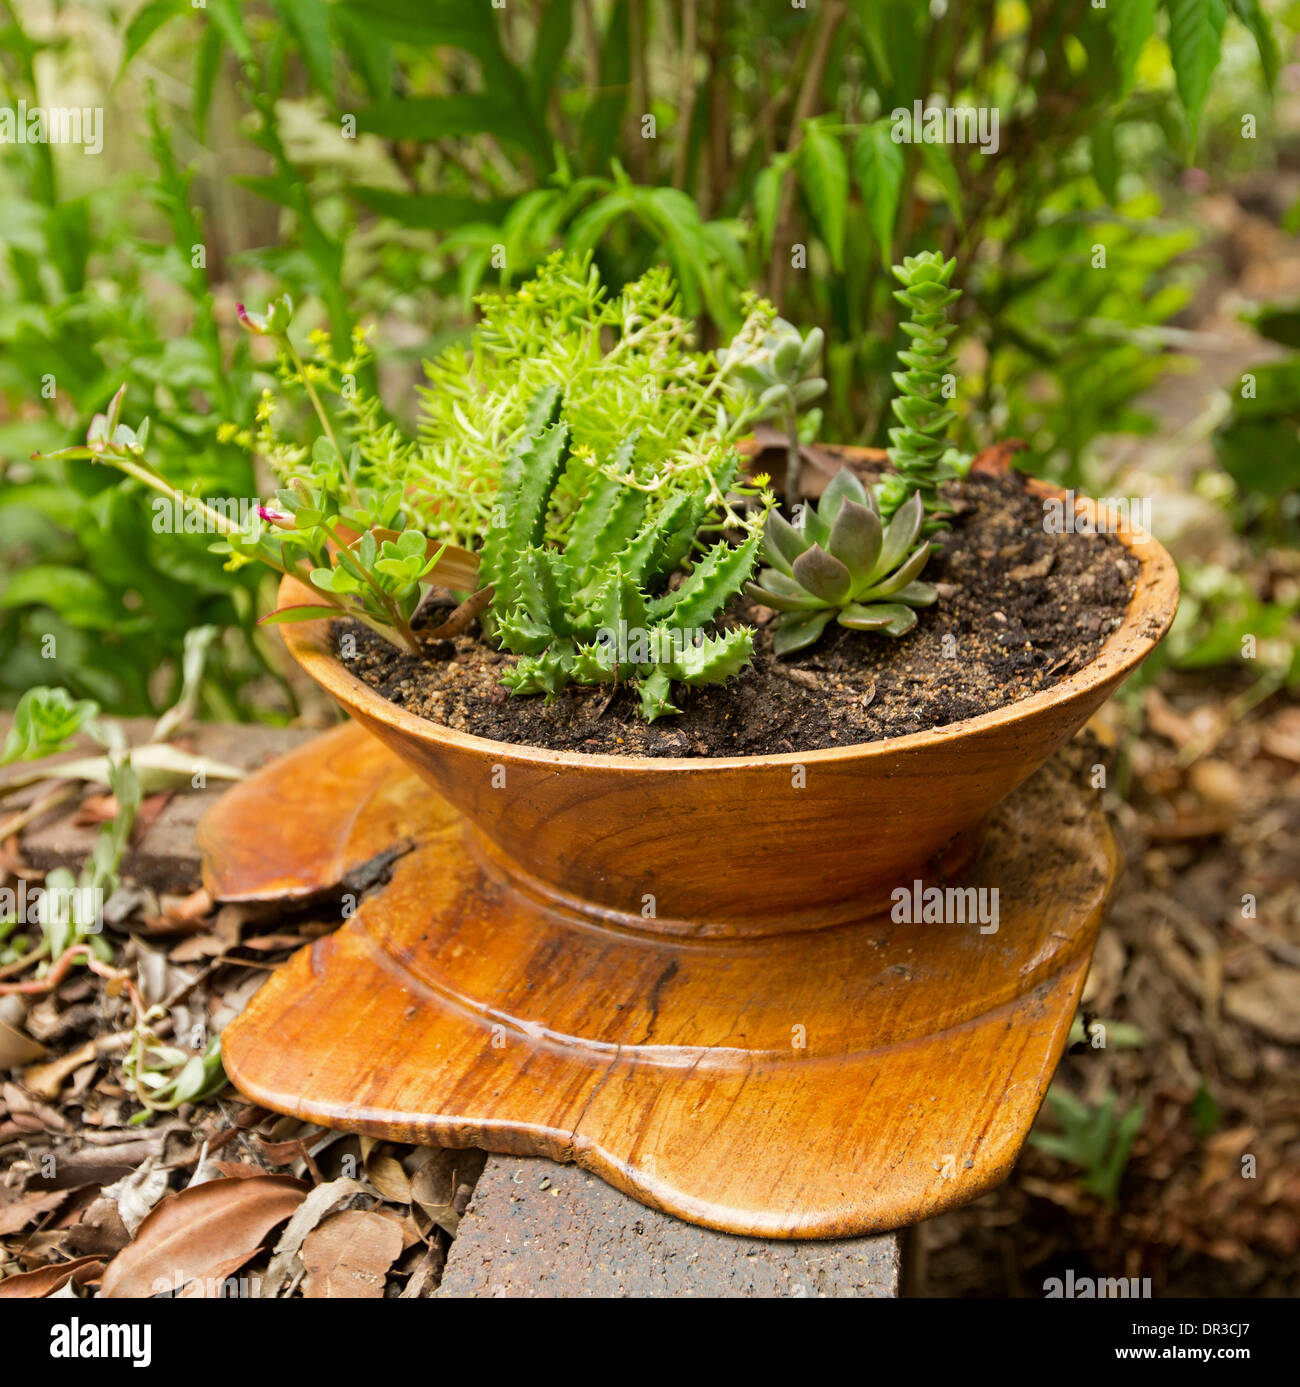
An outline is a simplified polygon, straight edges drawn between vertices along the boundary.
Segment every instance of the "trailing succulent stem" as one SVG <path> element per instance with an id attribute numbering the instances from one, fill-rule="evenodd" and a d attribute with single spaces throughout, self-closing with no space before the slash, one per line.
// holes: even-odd
<path id="1" fill-rule="evenodd" d="M 177 489 L 146 460 L 149 420 L 134 430 L 119 420 L 125 386 L 114 397 L 106 413 L 94 416 L 84 446 L 62 450 L 50 456 L 104 463 L 164 494 L 217 537 L 213 550 L 228 555 L 227 567 L 235 568 L 255 560 L 304 584 L 313 593 L 310 601 L 271 612 L 262 621 L 272 623 L 306 621 L 337 616 L 354 616 L 396 647 L 419 654 L 421 646 L 411 624 L 428 585 L 437 581 L 456 588 L 477 587 L 473 555 L 444 546 L 434 550 L 420 531 L 403 527 L 403 498 L 396 488 L 383 493 L 355 485 L 356 458 L 345 459 L 330 438 L 319 438 L 313 453 L 313 480 L 300 477 L 278 491 L 276 501 L 241 520 Z"/>
<path id="2" fill-rule="evenodd" d="M 677 711 L 670 698 L 673 680 L 690 685 L 721 683 L 751 662 L 753 632 L 742 628 L 707 634 L 704 629 L 743 586 L 755 566 L 762 520 L 748 522 L 748 536 L 738 547 L 720 539 L 701 556 L 681 585 L 669 589 L 666 582 L 685 560 L 706 517 L 709 495 L 698 487 L 649 490 L 632 485 L 637 437 L 626 437 L 592 479 L 571 519 L 563 548 L 545 543 L 551 499 L 571 463 L 590 469 L 590 462 L 574 455 L 558 387 L 548 387 L 533 400 L 527 434 L 508 459 L 480 560 L 481 579 L 495 589 L 485 623 L 506 649 L 522 657 L 501 681 L 516 694 L 544 693 L 550 702 L 569 683 L 592 685 L 635 679 L 646 721 Z M 724 494 L 734 481 L 738 464 L 733 453 L 714 475 L 715 489 Z"/>
<path id="3" fill-rule="evenodd" d="M 935 602 L 936 589 L 918 579 L 932 547 L 925 541 L 918 542 L 924 517 L 920 496 L 914 493 L 885 524 L 871 493 L 847 467 L 834 476 L 816 507 L 803 506 L 793 526 L 774 510 L 767 516 L 762 555 L 769 565 L 747 589 L 752 597 L 779 612 L 773 623 L 773 645 L 777 655 L 789 654 L 816 642 L 832 618 L 849 629 L 878 631 L 889 636 L 900 636 L 917 624 L 915 609 Z"/>
<path id="4" fill-rule="evenodd" d="M 910 311 L 910 318 L 899 325 L 910 341 L 898 357 L 905 370 L 892 374 L 899 392 L 891 406 L 900 426 L 890 429 L 891 459 L 897 475 L 886 478 L 880 487 L 879 506 L 886 518 L 894 513 L 912 493 L 919 493 L 928 522 L 927 533 L 945 527 L 943 517 L 952 511 L 939 494 L 941 483 L 965 470 L 950 454 L 947 432 L 956 415 L 946 404 L 956 362 L 948 343 L 957 326 L 949 320 L 948 310 L 960 297 L 960 291 L 949 287 L 956 261 L 934 252 L 923 252 L 892 268 L 903 287 L 893 296 Z"/>

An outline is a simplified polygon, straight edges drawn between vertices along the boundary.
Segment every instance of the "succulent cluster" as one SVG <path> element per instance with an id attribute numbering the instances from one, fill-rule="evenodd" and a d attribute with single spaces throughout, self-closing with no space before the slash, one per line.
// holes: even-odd
<path id="1" fill-rule="evenodd" d="M 354 335 L 351 356 L 336 362 L 317 332 L 318 361 L 304 363 L 290 335 L 294 304 L 282 295 L 261 314 L 238 308 L 244 329 L 276 342 L 281 381 L 306 395 L 321 427 L 311 448 L 284 443 L 268 424 L 276 404 L 267 391 L 245 444 L 268 456 L 284 481 L 274 500 L 240 521 L 177 489 L 146 459 L 148 420 L 134 430 L 121 421 L 122 391 L 92 423 L 84 446 L 53 455 L 105 463 L 167 496 L 214 535 L 230 569 L 255 560 L 304 583 L 311 595 L 262 619 L 274 623 L 351 615 L 403 650 L 419 655 L 425 640 L 458 634 L 479 617 L 485 637 L 520 657 L 502 680 L 514 693 L 555 697 L 566 685 L 634 683 L 647 721 L 674 711 L 671 685 L 721 683 L 752 661 L 753 632 L 718 625 L 719 614 L 750 583 L 761 549 L 767 566 L 748 592 L 780 613 L 773 625 L 775 651 L 784 655 L 814 643 L 832 618 L 848 628 L 901 636 L 936 595 L 919 577 L 931 548 L 922 536 L 942 526 L 941 482 L 959 470 L 947 445 L 952 290 L 953 261 L 928 252 L 895 267 L 909 319 L 890 437 L 896 472 L 869 490 L 848 470 L 835 477 L 816 507 L 799 506 L 799 410 L 823 394 L 821 330 L 802 334 L 753 295 L 737 336 L 714 355 L 696 351 L 667 274 L 651 274 L 608 301 L 590 261 L 555 260 L 518 292 L 487 303 L 472 353 L 440 359 L 419 444 L 401 441 L 373 403 L 341 410 L 352 437 L 340 433 L 319 392 L 365 359 L 364 334 Z M 785 495 L 796 522 L 775 513 L 765 476 L 739 486 L 736 443 L 757 421 L 775 419 L 789 441 Z M 417 631 L 417 614 L 434 584 L 461 594 L 463 601 L 439 627 Z M 458 500 L 450 476 L 462 449 L 473 455 L 474 485 Z M 455 534 L 463 521 L 481 553 L 430 541 L 429 533 Z M 435 454 L 446 463 L 413 475 L 412 458 Z M 455 502 L 458 520 L 450 526 L 440 508 Z"/>
<path id="2" fill-rule="evenodd" d="M 708 634 L 704 628 L 743 587 L 756 562 L 762 520 L 750 521 L 748 537 L 737 547 L 721 539 L 701 556 L 679 587 L 665 585 L 690 552 L 709 505 L 709 494 L 694 488 L 653 492 L 631 485 L 637 437 L 625 438 L 591 484 L 569 524 L 563 548 L 545 543 L 548 514 L 556 488 L 573 458 L 568 425 L 560 416 L 561 392 L 552 386 L 538 394 L 530 410 L 530 429 L 504 465 L 494 516 L 480 555 L 480 575 L 494 589 L 485 624 L 506 649 L 522 657 L 502 680 L 515 694 L 542 693 L 552 700 L 568 683 L 592 685 L 635 679 L 646 721 L 680 710 L 671 703 L 671 683 L 721 683 L 751 662 L 753 633 L 743 628 Z M 736 477 L 735 455 L 715 475 L 716 491 L 724 494 Z"/>
<path id="3" fill-rule="evenodd" d="M 901 636 L 916 624 L 915 608 L 931 605 L 936 599 L 936 589 L 918 579 L 931 550 L 928 541 L 918 543 L 924 518 L 920 495 L 914 493 L 888 522 L 883 522 L 873 495 L 847 467 L 831 480 L 816 507 L 801 506 L 793 526 L 774 510 L 767 518 L 762 553 L 769 566 L 747 590 L 752 597 L 780 613 L 773 623 L 773 646 L 778 655 L 792 653 L 817 641 L 832 617 L 849 629 L 878 631 L 889 636 Z"/>
<path id="4" fill-rule="evenodd" d="M 948 308 L 962 296 L 949 286 L 956 262 L 934 251 L 907 258 L 892 271 L 904 287 L 893 295 L 912 315 L 899 325 L 910 341 L 898 357 L 906 370 L 892 374 L 898 391 L 891 404 L 900 426 L 890 429 L 890 458 L 897 473 L 882 482 L 879 499 L 883 515 L 892 515 L 912 493 L 919 493 L 927 518 L 940 522 L 927 528 L 941 528 L 943 515 L 951 511 L 938 492 L 942 482 L 962 471 L 952 456 L 946 433 L 957 415 L 946 403 L 956 361 L 948 342 L 957 325 L 949 321 Z"/>
<path id="5" fill-rule="evenodd" d="M 819 375 L 824 333 L 815 327 L 804 337 L 788 321 L 776 317 L 760 340 L 749 343 L 740 338 L 717 353 L 718 362 L 734 392 L 746 394 L 753 403 L 747 413 L 750 423 L 777 418 L 787 438 L 787 467 L 784 495 L 791 506 L 797 500 L 800 465 L 798 426 L 798 411 L 825 393 L 827 381 Z"/>

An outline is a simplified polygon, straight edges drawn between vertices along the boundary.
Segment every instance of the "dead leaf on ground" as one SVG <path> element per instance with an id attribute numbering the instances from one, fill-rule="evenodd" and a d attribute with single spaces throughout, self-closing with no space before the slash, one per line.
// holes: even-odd
<path id="1" fill-rule="evenodd" d="M 18 1068 L 40 1059 L 48 1053 L 45 1047 L 23 1031 L 0 1021 L 0 1072 Z"/>
<path id="2" fill-rule="evenodd" d="M 101 1294 L 109 1298 L 149 1297 L 164 1287 L 179 1289 L 197 1279 L 205 1282 L 222 1280 L 257 1253 L 271 1230 L 295 1212 L 302 1203 L 309 1187 L 299 1180 L 283 1176 L 261 1176 L 256 1178 L 216 1180 L 167 1196 L 142 1223 L 133 1242 L 110 1263 L 105 1273 Z"/>
<path id="3" fill-rule="evenodd" d="M 59 1095 L 66 1081 L 78 1068 L 98 1058 L 95 1041 L 90 1039 L 77 1049 L 56 1059 L 28 1067 L 23 1074 L 23 1085 L 36 1096 L 47 1099 L 54 1099 Z"/>
<path id="4" fill-rule="evenodd" d="M 439 1227 L 454 1237 L 478 1174 L 486 1157 L 481 1151 L 429 1148 L 411 1182 L 411 1195 L 416 1206 Z"/>
<path id="5" fill-rule="evenodd" d="M 133 1237 L 137 1235 L 146 1219 L 166 1193 L 168 1185 L 168 1176 L 165 1170 L 155 1168 L 155 1156 L 146 1156 L 139 1168 L 110 1185 L 105 1185 L 101 1194 L 116 1205 L 122 1221 Z"/>
<path id="6" fill-rule="evenodd" d="M 169 958 L 174 963 L 196 962 L 208 958 L 218 958 L 239 945 L 241 922 L 239 914 L 224 908 L 218 913 L 211 929 L 190 934 L 169 950 Z"/>
<path id="7" fill-rule="evenodd" d="M 92 1255 L 14 1275 L 0 1282 L 0 1298 L 46 1298 L 58 1292 L 71 1282 L 82 1284 L 97 1279 L 104 1266 L 102 1259 Z"/>
<path id="8" fill-rule="evenodd" d="M 365 1169 L 367 1177 L 384 1198 L 400 1204 L 410 1204 L 412 1196 L 411 1181 L 399 1161 L 381 1148 L 375 1148 L 366 1156 Z"/>
<path id="9" fill-rule="evenodd" d="M 399 1298 L 421 1298 L 431 1293 L 440 1278 L 445 1262 L 445 1253 L 441 1241 L 435 1241 L 421 1258 L 410 1275 L 406 1285 L 400 1293 Z"/>
<path id="10" fill-rule="evenodd" d="M 388 1271 L 402 1250 L 403 1240 L 401 1228 L 396 1222 L 379 1214 L 361 1210 L 353 1210 L 330 1215 L 304 1238 L 300 1256 L 307 1273 L 301 1289 L 305 1298 L 382 1298 Z"/>
<path id="11" fill-rule="evenodd" d="M 131 1235 L 122 1221 L 116 1204 L 111 1200 L 103 1198 L 101 1194 L 85 1209 L 77 1223 L 69 1229 L 66 1245 L 69 1252 L 85 1255 L 93 1254 L 108 1257 L 120 1252 L 131 1240 Z"/>
<path id="12" fill-rule="evenodd" d="M 305 1238 L 335 1206 L 357 1195 L 369 1195 L 367 1188 L 358 1181 L 345 1177 L 315 1187 L 306 1196 L 294 1213 L 276 1245 L 270 1265 L 263 1281 L 261 1294 L 265 1298 L 274 1298 L 291 1279 L 299 1263 L 298 1253 Z"/>
<path id="13" fill-rule="evenodd" d="M 44 1214 L 58 1208 L 70 1195 L 65 1188 L 51 1191 L 43 1190 L 20 1195 L 0 1204 L 0 1237 L 19 1232 Z"/>

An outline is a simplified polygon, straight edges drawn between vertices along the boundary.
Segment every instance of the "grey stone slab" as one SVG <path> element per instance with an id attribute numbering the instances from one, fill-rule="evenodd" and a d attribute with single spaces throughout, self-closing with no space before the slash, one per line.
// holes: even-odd
<path id="1" fill-rule="evenodd" d="M 449 1298 L 512 1297 L 608 1298 L 705 1297 L 893 1297 L 899 1295 L 899 1238 L 893 1234 L 858 1239 L 798 1242 L 745 1238 L 704 1229 L 643 1206 L 582 1169 L 537 1158 L 490 1156 L 450 1251 L 438 1296 Z"/>

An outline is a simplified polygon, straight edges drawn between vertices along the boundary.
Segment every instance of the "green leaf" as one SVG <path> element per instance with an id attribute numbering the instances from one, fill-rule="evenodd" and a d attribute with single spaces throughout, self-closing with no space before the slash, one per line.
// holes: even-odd
<path id="1" fill-rule="evenodd" d="M 1232 0 L 1233 10 L 1250 31 L 1255 39 L 1267 86 L 1271 89 L 1275 86 L 1280 64 L 1279 47 L 1271 18 L 1264 11 L 1259 0 Z"/>
<path id="2" fill-rule="evenodd" d="M 487 135 L 528 147 L 531 142 L 531 129 L 518 111 L 492 93 L 459 93 L 453 96 L 435 96 L 393 100 L 376 103 L 357 112 L 357 130 L 385 137 L 434 142 L 442 138 Z"/>
<path id="3" fill-rule="evenodd" d="M 1116 190 L 1118 170 L 1114 123 L 1110 119 L 1100 118 L 1094 122 L 1090 135 L 1091 166 L 1094 179 L 1107 201 L 1113 205 L 1116 201 Z"/>
<path id="4" fill-rule="evenodd" d="M 410 194 L 387 188 L 358 185 L 349 190 L 364 206 L 403 225 L 427 230 L 446 231 L 478 222 L 494 228 L 507 213 L 511 205 L 508 198 L 492 199 Z"/>
<path id="5" fill-rule="evenodd" d="M 789 161 L 787 156 L 783 154 L 778 156 L 756 176 L 753 187 L 753 197 L 756 229 L 762 254 L 765 258 L 770 255 L 778 212 L 781 184 L 788 171 Z"/>
<path id="6" fill-rule="evenodd" d="M 563 59 L 572 35 L 574 5 L 571 0 L 546 0 L 545 11 L 539 23 L 530 63 L 530 76 L 534 103 L 539 111 L 545 110 L 549 95 L 561 71 Z"/>
<path id="7" fill-rule="evenodd" d="M 328 7 L 315 0 L 274 0 L 275 5 L 298 44 L 313 83 L 324 96 L 331 97 L 333 89 L 333 57 L 328 28 Z"/>
<path id="8" fill-rule="evenodd" d="M 33 565 L 15 574 L 0 594 L 0 608 L 11 609 L 28 606 L 42 606 L 50 608 L 72 625 L 88 629 L 111 629 L 114 623 L 116 610 L 107 590 L 93 573 L 70 566 L 46 563 Z"/>
<path id="9" fill-rule="evenodd" d="M 239 0 L 207 0 L 206 8 L 212 22 L 220 31 L 226 42 L 242 63 L 251 64 L 255 58 L 244 28 Z"/>
<path id="10" fill-rule="evenodd" d="M 1120 96 L 1127 95 L 1132 87 L 1140 54 L 1146 42 L 1154 33 L 1157 0 L 1108 0 L 1107 13 L 1109 18 L 1116 66 L 1120 77 Z"/>
<path id="11" fill-rule="evenodd" d="M 136 11 L 128 25 L 124 36 L 122 66 L 123 70 L 157 31 L 170 19 L 182 14 L 191 12 L 190 0 L 151 0 Z"/>
<path id="12" fill-rule="evenodd" d="M 926 143 L 920 146 L 922 163 L 928 173 L 938 184 L 942 195 L 959 227 L 964 228 L 965 224 L 960 180 L 948 150 L 944 145 Z"/>
<path id="13" fill-rule="evenodd" d="M 37 686 L 27 690 L 19 701 L 0 758 L 0 766 L 17 761 L 38 759 L 57 753 L 82 729 L 93 722 L 99 711 L 99 705 L 91 700 L 74 701 L 66 690 L 57 687 Z"/>
<path id="14" fill-rule="evenodd" d="M 799 173 L 820 233 L 827 246 L 834 268 L 843 269 L 844 246 L 849 176 L 846 156 L 839 137 L 830 133 L 817 123 L 810 121 L 805 125 L 803 139 L 798 152 Z"/>
<path id="15" fill-rule="evenodd" d="M 1187 117 L 1190 148 L 1194 148 L 1201 115 L 1214 71 L 1218 64 L 1227 12 L 1225 0 L 1168 0 L 1169 32 L 1168 39 L 1178 93 Z"/>
<path id="16" fill-rule="evenodd" d="M 216 77 L 219 71 L 223 48 L 220 32 L 214 26 L 205 26 L 204 34 L 196 49 L 193 82 L 193 112 L 196 128 L 200 138 L 204 137 Z"/>
<path id="17" fill-rule="evenodd" d="M 890 122 L 882 119 L 867 127 L 860 134 L 854 148 L 855 172 L 883 266 L 888 268 L 892 260 L 894 232 L 905 169 L 905 159 L 901 147 L 890 136 Z"/>
<path id="18" fill-rule="evenodd" d="M 303 603 L 276 609 L 262 617 L 258 623 L 260 625 L 298 623 L 319 620 L 325 617 L 333 618 L 338 616 L 340 609 L 329 606 Z"/>

